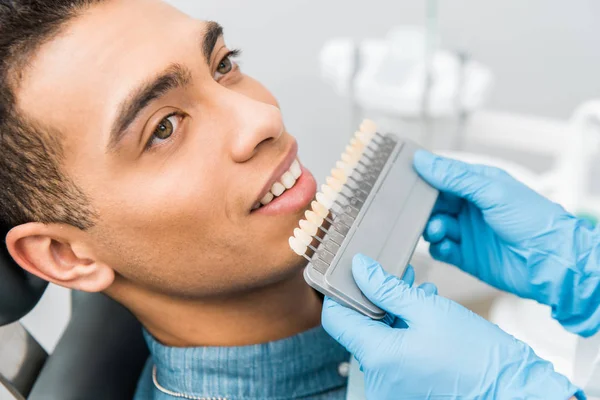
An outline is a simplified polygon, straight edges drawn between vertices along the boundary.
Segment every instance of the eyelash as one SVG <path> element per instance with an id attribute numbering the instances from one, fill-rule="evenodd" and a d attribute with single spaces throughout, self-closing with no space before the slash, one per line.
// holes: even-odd
<path id="1" fill-rule="evenodd" d="M 241 56 L 243 50 L 239 49 L 231 49 L 219 62 L 219 64 L 228 58 L 232 60 L 232 61 Z M 154 127 L 152 136 L 149 139 L 145 147 L 145 151 L 152 150 L 156 145 L 153 144 L 155 138 L 154 133 L 158 127 L 158 125 Z M 178 111 L 169 114 L 162 118 L 160 122 L 168 119 L 174 116 L 177 116 L 181 118 L 185 118 L 185 113 Z M 167 139 L 164 139 L 164 141 L 170 141 L 173 137 L 177 135 L 180 128 L 178 125 L 178 129 Z M 225 76 L 232 72 L 237 68 L 239 68 L 239 62 L 236 62 L 234 68 L 228 73 L 223 75 Z"/>
<path id="2" fill-rule="evenodd" d="M 239 65 L 240 63 L 236 59 L 240 57 L 242 53 L 242 49 L 235 49 L 231 50 L 223 56 L 217 65 L 219 65 L 223 62 L 228 59 L 233 63 L 233 67 L 231 71 L 228 73 L 223 75 L 223 77 L 239 69 Z M 216 80 L 219 81 L 222 77 L 218 79 Z M 216 75 L 217 71 L 215 71 Z"/>
<path id="3" fill-rule="evenodd" d="M 176 130 L 166 139 L 162 139 L 161 143 L 173 140 L 179 133 L 183 120 L 186 116 L 183 112 L 179 111 L 175 111 L 163 117 L 160 121 L 155 127 L 152 134 L 147 143 L 145 147 L 145 151 L 151 150 L 155 148 L 161 144 L 154 144 L 155 139 L 155 135 L 154 133 L 158 127 L 161 122 L 175 116 L 179 117 L 182 120 L 180 120 Z"/>
<path id="4" fill-rule="evenodd" d="M 225 59 L 229 58 L 234 60 L 238 58 L 242 55 L 242 50 L 238 48 L 239 49 L 233 49 L 228 52 L 221 60 L 220 62 L 224 61 Z"/>

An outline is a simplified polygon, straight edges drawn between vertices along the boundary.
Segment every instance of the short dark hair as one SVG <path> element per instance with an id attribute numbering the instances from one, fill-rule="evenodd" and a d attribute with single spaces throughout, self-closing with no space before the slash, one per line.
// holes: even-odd
<path id="1" fill-rule="evenodd" d="M 83 192 L 66 174 L 62 169 L 63 151 L 60 133 L 28 118 L 25 111 L 16 109 L 16 91 L 19 85 L 22 70 L 41 45 L 57 36 L 66 24 L 88 7 L 106 0 L 0 0 L 0 224 L 11 227 L 30 222 L 55 223 L 65 223 L 84 229 L 91 227 L 96 217 L 90 203 Z"/>

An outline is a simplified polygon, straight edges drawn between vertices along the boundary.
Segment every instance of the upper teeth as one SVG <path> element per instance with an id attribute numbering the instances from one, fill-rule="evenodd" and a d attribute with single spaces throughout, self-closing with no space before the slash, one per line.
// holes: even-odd
<path id="1" fill-rule="evenodd" d="M 302 175 L 302 171 L 298 160 L 294 160 L 288 171 L 283 174 L 278 181 L 273 184 L 270 190 L 260 201 L 261 205 L 266 205 L 270 203 L 274 198 L 282 195 L 287 189 L 291 189 L 295 184 L 298 178 Z"/>

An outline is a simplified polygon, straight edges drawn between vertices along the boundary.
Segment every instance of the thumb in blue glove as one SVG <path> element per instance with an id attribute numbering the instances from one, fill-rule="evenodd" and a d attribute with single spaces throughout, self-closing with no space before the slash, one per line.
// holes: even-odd
<path id="1" fill-rule="evenodd" d="M 354 278 L 365 295 L 373 302 L 394 317 L 385 322 L 372 320 L 327 298 L 323 307 L 322 322 L 325 330 L 355 356 L 365 374 L 365 388 L 368 399 L 413 399 L 417 398 L 472 399 L 522 398 L 567 400 L 575 394 L 584 397 L 565 377 L 555 372 L 551 364 L 537 357 L 530 347 L 514 338 L 492 324 L 454 302 L 435 294 L 435 290 L 411 287 L 400 279 L 386 273 L 379 264 L 365 256 L 357 255 L 353 263 Z"/>

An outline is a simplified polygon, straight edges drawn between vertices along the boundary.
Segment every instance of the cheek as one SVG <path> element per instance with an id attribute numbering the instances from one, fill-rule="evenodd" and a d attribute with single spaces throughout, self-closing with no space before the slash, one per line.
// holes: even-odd
<path id="1" fill-rule="evenodd" d="M 264 103 L 273 105 L 280 109 L 279 104 L 276 99 L 270 91 L 258 81 L 244 74 L 243 78 L 237 83 L 229 88 L 250 98 Z"/>

